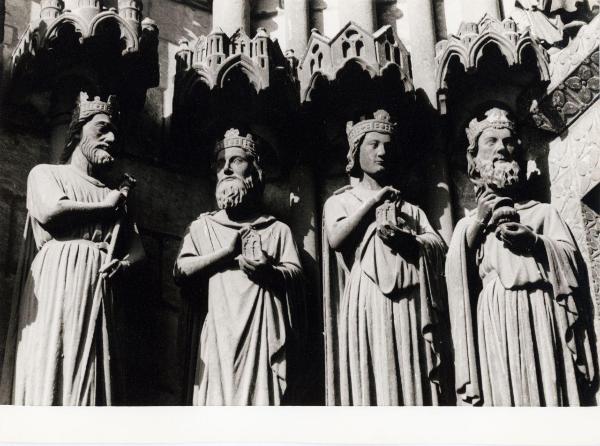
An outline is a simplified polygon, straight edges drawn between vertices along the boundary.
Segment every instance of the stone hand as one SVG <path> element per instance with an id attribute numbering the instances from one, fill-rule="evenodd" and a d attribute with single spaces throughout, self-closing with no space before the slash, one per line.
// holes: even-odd
<path id="1" fill-rule="evenodd" d="M 528 227 L 520 223 L 512 222 L 499 225 L 499 237 L 510 250 L 516 253 L 521 254 L 531 252 L 535 247 L 538 237 L 535 232 Z"/>
<path id="2" fill-rule="evenodd" d="M 233 238 L 227 246 L 226 245 L 227 253 L 233 258 L 234 258 L 241 254 L 242 250 L 242 241 L 246 234 L 251 231 L 251 227 L 249 225 L 241 228 L 237 232 Z"/>
<path id="3" fill-rule="evenodd" d="M 373 199 L 374 201 L 374 205 L 377 206 L 383 203 L 387 200 L 394 202 L 399 199 L 401 194 L 400 191 L 391 186 L 385 186 L 380 190 L 376 193 Z"/>
<path id="4" fill-rule="evenodd" d="M 486 226 L 492 216 L 494 210 L 499 202 L 505 198 L 501 197 L 486 189 L 478 199 L 477 206 L 477 220 L 482 226 Z"/>
<path id="5" fill-rule="evenodd" d="M 385 244 L 399 251 L 407 253 L 414 253 L 418 246 L 418 242 L 415 236 L 409 232 L 403 230 L 397 226 L 390 223 L 386 223 L 377 227 L 377 234 Z"/>
<path id="6" fill-rule="evenodd" d="M 118 259 L 114 259 L 102 266 L 99 271 L 101 279 L 112 278 L 116 273 L 121 272 L 129 266 L 129 262 L 125 261 L 122 261 Z"/>
<path id="7" fill-rule="evenodd" d="M 126 201 L 126 196 L 119 190 L 113 190 L 109 192 L 102 202 L 103 207 L 110 211 L 114 212 L 118 212 L 122 210 Z"/>
<path id="8" fill-rule="evenodd" d="M 240 269 L 253 281 L 260 282 L 268 279 L 274 270 L 273 260 L 263 251 L 260 258 L 256 260 L 250 259 L 242 255 L 238 256 L 238 261 Z"/>

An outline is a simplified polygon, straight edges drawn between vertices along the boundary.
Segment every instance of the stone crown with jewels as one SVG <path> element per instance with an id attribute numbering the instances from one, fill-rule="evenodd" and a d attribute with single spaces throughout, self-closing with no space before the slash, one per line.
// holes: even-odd
<path id="1" fill-rule="evenodd" d="M 110 118 L 115 118 L 118 112 L 117 107 L 117 97 L 111 94 L 106 102 L 100 100 L 99 96 L 94 97 L 90 102 L 88 93 L 82 92 L 81 91 L 79 101 L 79 120 L 84 119 L 92 115 L 103 113 L 107 114 Z"/>
<path id="2" fill-rule="evenodd" d="M 351 145 L 363 135 L 366 133 L 374 131 L 384 133 L 394 133 L 396 126 L 391 120 L 390 114 L 384 110 L 378 110 L 373 113 L 373 119 L 365 119 L 358 122 L 356 124 L 351 121 L 347 122 L 346 131 L 348 140 Z"/>
<path id="3" fill-rule="evenodd" d="M 492 108 L 485 113 L 486 117 L 480 121 L 475 118 L 471 120 L 469 126 L 466 130 L 467 137 L 469 141 L 469 149 L 474 150 L 479 137 L 487 128 L 508 129 L 514 131 L 515 127 L 514 122 L 511 120 L 507 111 L 499 108 Z"/>
<path id="4" fill-rule="evenodd" d="M 217 142 L 215 146 L 215 154 L 222 150 L 233 147 L 238 147 L 243 149 L 248 152 L 255 157 L 257 157 L 256 144 L 251 134 L 247 134 L 245 137 L 240 135 L 239 129 L 231 128 L 225 134 L 224 139 Z"/>

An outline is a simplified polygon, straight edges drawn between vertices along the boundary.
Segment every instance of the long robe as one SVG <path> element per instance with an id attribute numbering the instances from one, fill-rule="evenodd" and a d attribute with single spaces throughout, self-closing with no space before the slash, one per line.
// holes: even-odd
<path id="1" fill-rule="evenodd" d="M 417 259 L 404 258 L 385 244 L 376 233 L 377 223 L 373 221 L 352 247 L 343 252 L 334 252 L 329 247 L 326 230 L 324 230 L 324 310 L 326 353 L 326 400 L 328 405 L 435 405 L 440 403 L 440 322 L 444 307 L 445 293 L 443 271 L 445 244 L 429 223 L 423 211 L 410 203 L 403 202 L 398 215 L 406 221 L 406 229 L 416 236 L 421 246 Z M 375 193 L 358 188 L 346 187 L 337 192 L 327 200 L 324 209 L 324 225 L 347 218 Z"/>
<path id="2" fill-rule="evenodd" d="M 466 242 L 467 230 L 475 217 L 468 216 L 459 221 L 452 238 L 446 265 L 449 307 L 455 356 L 457 401 L 463 405 L 514 406 L 577 406 L 586 403 L 586 392 L 596 373 L 588 337 L 587 292 L 576 245 L 571 233 L 557 212 L 550 205 L 530 201 L 515 205 L 522 224 L 530 227 L 542 239 L 545 251 L 537 256 L 514 254 L 491 231 L 476 252 L 471 252 Z"/>
<path id="3" fill-rule="evenodd" d="M 97 295 L 98 273 L 105 260 L 115 221 L 76 222 L 51 230 L 39 223 L 50 207 L 64 199 L 89 203 L 102 201 L 112 189 L 69 165 L 38 165 L 29 173 L 27 185 L 27 217 L 21 261 L 16 279 L 0 387 L 0 398 L 3 404 L 28 405 L 108 405 L 112 404 L 109 337 L 112 331 L 111 310 L 112 295 L 110 286 L 104 280 Z M 95 297 L 97 310 L 93 310 Z"/>
<path id="4" fill-rule="evenodd" d="M 207 300 L 207 311 L 204 317 L 193 371 L 193 387 L 192 404 L 197 405 L 280 405 L 288 384 L 288 345 L 299 325 L 296 316 L 304 302 L 301 268 L 297 250 L 289 227 L 270 216 L 262 216 L 249 224 L 260 236 L 263 250 L 274 259 L 280 282 L 267 287 L 251 281 L 235 262 L 212 274 L 205 283 L 200 298 Z M 202 215 L 190 225 L 184 237 L 175 267 L 175 277 L 179 276 L 177 261 L 181 259 L 206 255 L 228 245 L 242 225 L 228 219 L 224 211 Z"/>

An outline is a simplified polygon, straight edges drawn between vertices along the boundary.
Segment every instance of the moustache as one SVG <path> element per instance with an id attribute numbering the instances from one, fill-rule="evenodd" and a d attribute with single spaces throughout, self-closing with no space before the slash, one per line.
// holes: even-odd
<path id="1" fill-rule="evenodd" d="M 84 137 L 81 141 L 80 145 L 82 153 L 93 165 L 102 166 L 111 164 L 114 162 L 114 158 L 109 152 L 112 146 L 106 143 L 93 141 L 88 137 Z"/>

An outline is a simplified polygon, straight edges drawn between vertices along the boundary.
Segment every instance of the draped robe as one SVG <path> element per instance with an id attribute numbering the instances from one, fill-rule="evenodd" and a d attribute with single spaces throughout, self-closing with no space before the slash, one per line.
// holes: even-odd
<path id="1" fill-rule="evenodd" d="M 280 405 L 288 384 L 288 344 L 297 331 L 300 323 L 296 318 L 303 303 L 303 292 L 301 268 L 297 250 L 289 227 L 271 216 L 261 216 L 249 224 L 259 234 L 263 250 L 274 259 L 278 281 L 268 285 L 261 285 L 250 280 L 239 267 L 236 261 L 218 271 L 212 272 L 200 291 L 200 299 L 207 300 L 207 309 L 204 317 L 192 372 L 193 376 L 192 403 L 196 405 Z M 178 264 L 180 259 L 207 255 L 228 245 L 243 225 L 228 219 L 224 211 L 202 215 L 190 225 L 182 243 L 174 271 L 176 279 L 182 276 Z"/>
<path id="2" fill-rule="evenodd" d="M 386 245 L 376 233 L 377 224 L 374 220 L 350 247 L 341 252 L 332 252 L 327 240 L 327 231 L 324 229 L 324 312 L 326 347 L 326 400 L 328 405 L 435 405 L 440 403 L 440 322 L 444 307 L 445 293 L 443 271 L 445 244 L 429 223 L 422 209 L 403 201 L 399 214 L 406 222 L 406 228 L 419 240 L 420 250 L 416 259 L 405 258 Z M 337 192 L 327 200 L 324 209 L 324 226 L 351 216 L 376 192 L 348 186 Z"/>
<path id="3" fill-rule="evenodd" d="M 520 255 L 513 253 L 491 231 L 476 253 L 470 251 L 466 242 L 467 230 L 475 217 L 468 216 L 459 221 L 452 238 L 446 265 L 449 307 L 455 356 L 457 398 L 459 404 L 498 406 L 577 406 L 586 403 L 586 390 L 593 381 L 596 373 L 588 337 L 587 292 L 576 244 L 568 228 L 557 212 L 550 205 L 529 201 L 515 205 L 522 224 L 528 226 L 540 237 L 544 247 L 543 253 Z"/>
<path id="4" fill-rule="evenodd" d="M 101 182 L 68 165 L 38 165 L 29 173 L 27 185 L 27 208 L 28 212 L 21 258 L 16 280 L 2 372 L 0 395 L 2 403 L 21 405 L 106 405 L 112 404 L 109 337 L 113 330 L 111 317 L 112 293 L 110 285 L 103 281 L 99 294 L 95 293 L 99 279 L 99 270 L 104 263 L 116 221 L 72 222 L 53 229 L 46 228 L 40 222 L 52 206 L 64 199 L 86 203 L 101 202 L 111 190 Z M 99 311 L 93 311 L 95 294 L 99 304 Z M 131 226 L 133 236 L 138 236 Z"/>

